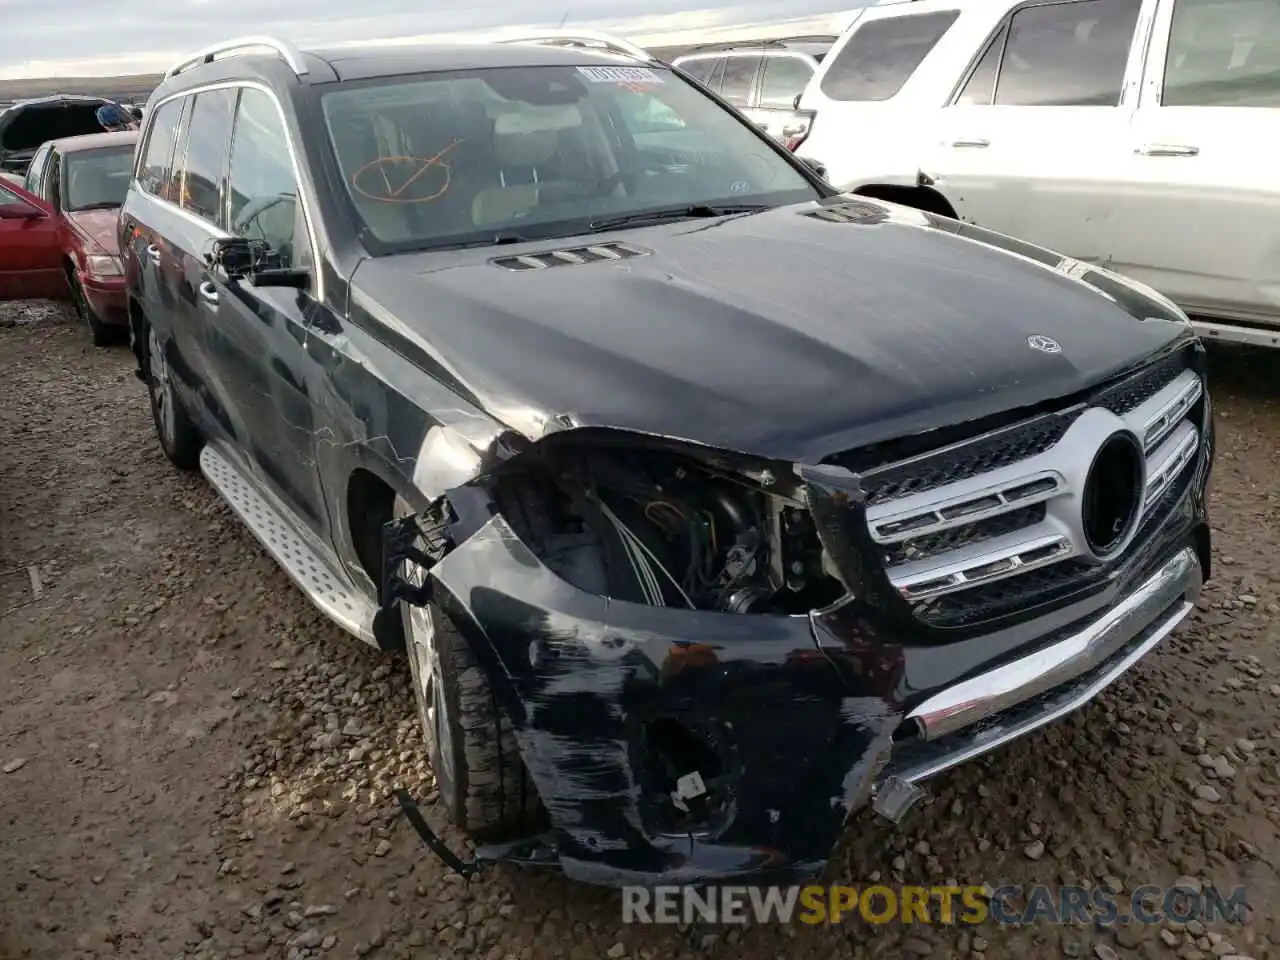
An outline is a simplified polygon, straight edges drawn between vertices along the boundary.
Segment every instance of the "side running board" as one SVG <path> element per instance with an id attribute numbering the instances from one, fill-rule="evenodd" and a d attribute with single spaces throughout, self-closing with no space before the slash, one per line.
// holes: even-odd
<path id="1" fill-rule="evenodd" d="M 301 531 L 275 497 L 243 473 L 232 460 L 207 443 L 200 455 L 202 473 L 275 560 L 304 592 L 318 609 L 343 629 L 369 644 L 378 645 L 372 628 L 377 605 L 354 585 L 340 569 L 332 552 Z"/>

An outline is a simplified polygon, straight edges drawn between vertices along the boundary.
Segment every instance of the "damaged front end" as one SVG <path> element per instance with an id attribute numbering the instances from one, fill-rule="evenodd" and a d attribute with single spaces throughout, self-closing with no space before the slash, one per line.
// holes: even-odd
<path id="1" fill-rule="evenodd" d="M 387 527 L 385 604 L 433 604 L 455 625 L 487 672 L 494 699 L 513 724 L 522 758 L 545 811 L 545 830 L 476 850 L 476 859 L 556 865 L 572 878 L 609 885 L 738 880 L 788 882 L 820 872 L 850 813 L 867 802 L 894 821 L 921 795 L 917 782 L 1082 705 L 1172 629 L 1189 610 L 1204 574 L 1203 483 L 1208 454 L 1188 466 L 1161 518 L 1108 577 L 1040 604 L 1034 612 L 940 628 L 923 621 L 885 574 L 883 550 L 868 532 L 868 499 L 858 473 L 838 466 L 797 467 L 612 431 L 577 429 L 554 434 L 435 500 L 428 510 Z M 440 852 L 426 822 L 414 813 L 415 828 Z M 405 577 L 406 562 L 428 572 L 425 577 Z M 475 869 L 448 853 L 458 870 Z"/>

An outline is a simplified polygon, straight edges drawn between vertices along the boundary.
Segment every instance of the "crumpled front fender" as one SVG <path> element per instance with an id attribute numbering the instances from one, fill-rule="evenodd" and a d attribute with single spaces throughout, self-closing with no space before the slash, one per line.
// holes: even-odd
<path id="1" fill-rule="evenodd" d="M 697 882 L 728 878 L 808 876 L 822 869 L 850 811 L 866 801 L 904 713 L 894 694 L 899 679 L 894 668 L 851 670 L 820 649 L 811 617 L 741 615 L 656 607 L 618 601 L 580 591 L 548 569 L 495 509 L 479 516 L 478 488 L 450 492 L 456 545 L 431 568 L 432 597 L 451 615 L 486 666 L 496 695 L 513 720 L 523 757 L 550 819 L 558 863 L 569 877 L 598 883 Z"/>

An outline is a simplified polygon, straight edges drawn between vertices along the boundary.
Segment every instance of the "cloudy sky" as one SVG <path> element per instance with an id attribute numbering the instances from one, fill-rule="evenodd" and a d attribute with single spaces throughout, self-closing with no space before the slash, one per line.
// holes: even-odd
<path id="1" fill-rule="evenodd" d="M 0 0 L 0 78 L 118 75 L 164 69 L 180 55 L 221 38 L 266 32 L 305 43 L 397 37 L 505 31 L 516 26 L 555 27 L 564 17 L 566 25 L 610 30 L 639 41 L 680 43 L 701 32 L 755 27 L 787 20 L 790 33 L 837 28 L 851 8 L 864 5 L 867 0 L 595 0 L 264 0 L 63 0 Z"/>

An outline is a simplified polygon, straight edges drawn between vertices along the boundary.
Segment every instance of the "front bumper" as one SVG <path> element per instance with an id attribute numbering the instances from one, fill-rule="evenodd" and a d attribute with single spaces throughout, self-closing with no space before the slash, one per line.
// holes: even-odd
<path id="1" fill-rule="evenodd" d="M 669 609 L 619 602 L 580 591 L 547 569 L 498 513 L 463 525 L 475 531 L 432 568 L 435 598 L 454 618 L 487 667 L 497 695 L 513 720 L 526 765 L 551 821 L 547 835 L 477 851 L 477 858 L 554 864 L 574 879 L 609 885 L 743 881 L 792 882 L 821 871 L 850 813 L 870 801 L 893 819 L 901 810 L 904 788 L 1010 741 L 1085 704 L 1168 635 L 1191 611 L 1207 572 L 1208 535 L 1203 495 L 1210 456 L 1162 524 L 1099 591 L 1012 627 L 948 644 L 920 646 L 910 637 L 889 636 L 854 602 L 804 617 L 771 617 Z M 677 827 L 672 788 L 695 771 L 706 789 L 696 800 L 697 823 Z"/>
<path id="2" fill-rule="evenodd" d="M 82 287 L 87 301 L 94 313 L 102 323 L 117 326 L 128 326 L 128 311 L 124 277 L 102 278 L 85 275 L 82 280 Z"/>

